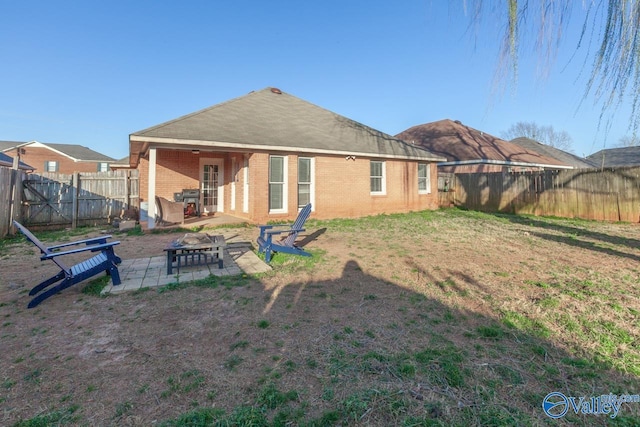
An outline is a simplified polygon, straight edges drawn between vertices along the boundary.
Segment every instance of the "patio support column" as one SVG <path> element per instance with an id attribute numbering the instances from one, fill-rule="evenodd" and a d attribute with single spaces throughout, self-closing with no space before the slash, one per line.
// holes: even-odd
<path id="1" fill-rule="evenodd" d="M 149 148 L 149 161 L 148 184 L 148 229 L 152 229 L 155 228 L 156 209 L 155 197 L 156 181 L 156 166 L 157 152 L 156 148 Z"/>

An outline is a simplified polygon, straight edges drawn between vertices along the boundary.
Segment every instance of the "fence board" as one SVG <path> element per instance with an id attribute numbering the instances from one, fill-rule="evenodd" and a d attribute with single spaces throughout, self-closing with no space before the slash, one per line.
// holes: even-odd
<path id="1" fill-rule="evenodd" d="M 10 215 L 11 197 L 11 183 L 13 172 L 11 168 L 5 167 L 0 167 L 0 207 L 2 207 L 0 210 L 0 236 L 5 236 L 8 232 L 11 219 Z"/>
<path id="2" fill-rule="evenodd" d="M 613 221 L 640 222 L 640 167 L 609 169 L 582 169 L 511 174 L 507 173 L 488 173 L 456 174 L 455 178 L 447 177 L 453 184 L 452 189 L 454 204 L 470 209 L 491 212 L 510 212 L 514 213 Z M 440 200 L 446 202 L 452 200 L 451 196 L 441 196 Z M 439 178 L 439 190 L 441 186 Z"/>

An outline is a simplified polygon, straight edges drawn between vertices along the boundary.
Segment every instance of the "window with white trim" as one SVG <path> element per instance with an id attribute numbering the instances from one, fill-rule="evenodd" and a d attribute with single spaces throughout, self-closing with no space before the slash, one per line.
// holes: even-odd
<path id="1" fill-rule="evenodd" d="M 272 213 L 287 213 L 287 184 L 286 180 L 287 174 L 287 156 L 270 156 L 269 161 L 269 211 Z"/>
<path id="2" fill-rule="evenodd" d="M 58 170 L 58 162 L 56 161 L 45 161 L 45 163 L 44 168 L 45 172 L 57 172 Z"/>
<path id="3" fill-rule="evenodd" d="M 370 161 L 370 190 L 371 194 L 376 195 L 382 195 L 386 194 L 386 184 L 385 161 Z"/>
<path id="4" fill-rule="evenodd" d="M 301 208 L 310 203 L 313 203 L 314 193 L 314 185 L 313 181 L 314 173 L 314 163 L 313 158 L 305 157 L 298 157 L 298 208 Z"/>
<path id="5" fill-rule="evenodd" d="M 418 194 L 431 194 L 430 171 L 430 165 L 428 164 L 418 163 Z"/>
<path id="6" fill-rule="evenodd" d="M 109 163 L 105 162 L 99 162 L 97 165 L 97 171 L 100 172 L 108 172 L 109 170 Z"/>

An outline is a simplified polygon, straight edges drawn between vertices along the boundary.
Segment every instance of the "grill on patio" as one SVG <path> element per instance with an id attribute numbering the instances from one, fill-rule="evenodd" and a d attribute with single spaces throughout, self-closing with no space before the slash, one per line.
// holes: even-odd
<path id="1" fill-rule="evenodd" d="M 201 213 L 200 204 L 200 189 L 183 189 L 182 194 L 183 203 L 184 203 L 185 212 L 189 213 L 193 213 L 199 217 Z"/>

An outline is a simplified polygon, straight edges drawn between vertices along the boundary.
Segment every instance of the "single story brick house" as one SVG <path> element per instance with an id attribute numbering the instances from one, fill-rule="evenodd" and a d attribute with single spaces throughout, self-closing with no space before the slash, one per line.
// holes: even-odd
<path id="1" fill-rule="evenodd" d="M 198 191 L 200 213 L 222 212 L 254 222 L 295 219 L 300 207 L 310 202 L 313 207 L 312 217 L 323 219 L 433 209 L 438 208 L 436 162 L 445 160 L 428 151 L 295 97 L 276 88 L 266 88 L 129 135 L 130 166 L 140 170 L 140 197 L 148 206 L 149 228 L 155 227 L 156 195 L 173 200 L 175 195 L 185 189 Z"/>
<path id="2" fill-rule="evenodd" d="M 34 167 L 34 172 L 38 173 L 49 172 L 55 172 L 65 174 L 71 174 L 75 172 L 105 172 L 109 170 L 109 165 L 116 161 L 112 158 L 83 146 L 74 144 L 43 143 L 36 141 L 23 142 L 5 141 L 0 141 L 0 151 L 10 156 L 15 156 L 20 152 L 20 160 L 25 162 Z"/>

